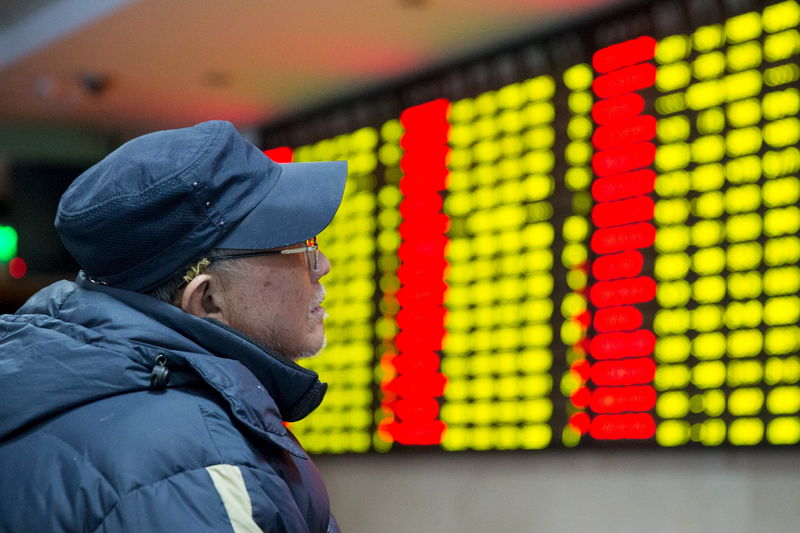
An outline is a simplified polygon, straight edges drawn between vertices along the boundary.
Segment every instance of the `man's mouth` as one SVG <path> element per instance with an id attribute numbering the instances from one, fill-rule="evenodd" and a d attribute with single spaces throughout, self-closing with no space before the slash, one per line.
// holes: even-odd
<path id="1" fill-rule="evenodd" d="M 325 314 L 325 309 L 321 305 L 325 297 L 325 292 L 324 287 L 321 287 L 319 292 L 316 298 L 312 302 L 309 307 L 309 314 L 313 316 L 320 316 L 324 318 Z"/>

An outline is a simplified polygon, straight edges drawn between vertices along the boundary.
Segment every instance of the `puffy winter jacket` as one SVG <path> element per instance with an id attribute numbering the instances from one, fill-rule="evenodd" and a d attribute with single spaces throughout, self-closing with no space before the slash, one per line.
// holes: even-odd
<path id="1" fill-rule="evenodd" d="M 0 315 L 0 531 L 26 533 L 51 532 L 316 532 L 339 531 L 330 513 L 327 492 L 313 463 L 282 423 L 303 418 L 321 402 L 326 387 L 313 372 L 267 352 L 253 342 L 218 323 L 191 316 L 177 308 L 138 293 L 93 285 L 81 275 L 76 282 L 59 282 L 37 293 L 14 315 Z"/>

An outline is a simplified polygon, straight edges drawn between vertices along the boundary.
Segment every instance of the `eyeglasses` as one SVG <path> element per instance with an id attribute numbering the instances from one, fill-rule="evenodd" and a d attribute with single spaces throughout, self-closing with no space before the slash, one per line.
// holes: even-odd
<path id="1" fill-rule="evenodd" d="M 310 271 L 317 271 L 318 267 L 318 248 L 317 237 L 315 236 L 310 239 L 306 240 L 304 245 L 280 250 L 257 251 L 217 256 L 207 259 L 211 262 L 233 259 L 272 255 L 280 255 L 302 253 L 306 253 L 308 267 Z"/>

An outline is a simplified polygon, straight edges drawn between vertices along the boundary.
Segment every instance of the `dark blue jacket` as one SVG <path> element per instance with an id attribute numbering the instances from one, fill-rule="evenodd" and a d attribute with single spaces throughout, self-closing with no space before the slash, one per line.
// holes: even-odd
<path id="1" fill-rule="evenodd" d="M 37 293 L 14 315 L 0 315 L 0 532 L 36 533 L 41 532 L 316 532 L 339 531 L 330 513 L 327 493 L 315 467 L 282 422 L 302 419 L 321 402 L 325 389 L 315 373 L 271 354 L 234 331 L 138 293 L 93 285 L 80 276 L 76 283 L 59 282 Z"/>

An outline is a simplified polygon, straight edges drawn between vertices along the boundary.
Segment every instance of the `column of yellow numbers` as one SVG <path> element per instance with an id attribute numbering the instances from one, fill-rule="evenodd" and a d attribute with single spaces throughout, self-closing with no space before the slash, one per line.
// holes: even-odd
<path id="1" fill-rule="evenodd" d="M 587 293 L 589 220 L 588 215 L 592 206 L 591 195 L 589 191 L 593 176 L 589 166 L 593 151 L 590 143 L 594 127 L 590 116 L 593 104 L 591 87 L 594 77 L 592 68 L 586 64 L 578 64 L 566 70 L 562 79 L 570 91 L 568 97 L 569 119 L 566 132 L 569 139 L 564 155 L 568 167 L 564 175 L 564 183 L 571 196 L 570 215 L 566 217 L 562 226 L 564 245 L 561 256 L 561 261 L 567 273 L 567 284 L 570 290 L 561 303 L 560 310 L 563 321 L 560 331 L 561 342 L 566 348 L 566 362 L 569 369 L 561 376 L 560 391 L 564 397 L 570 399 L 577 390 L 586 384 L 586 375 L 573 369 L 587 359 L 582 341 L 586 339 L 589 322 L 587 307 Z M 567 446 L 577 445 L 586 428 L 567 423 L 562 433 L 562 442 Z M 583 410 L 586 405 L 576 405 L 570 400 L 566 415 L 572 420 L 575 414 Z"/>
<path id="2" fill-rule="evenodd" d="M 690 36 L 675 35 L 662 40 L 657 50 L 658 72 L 657 87 L 664 95 L 657 98 L 659 147 L 656 160 L 658 201 L 654 217 L 659 225 L 655 274 L 659 282 L 659 305 L 653 328 L 659 336 L 656 353 L 659 364 L 655 383 L 660 392 L 656 412 L 662 420 L 656 437 L 661 445 L 672 446 L 692 441 L 708 444 L 754 445 L 766 441 L 777 445 L 800 441 L 800 390 L 797 386 L 798 312 L 798 232 L 800 217 L 796 171 L 800 168 L 797 79 L 790 76 L 800 45 L 796 28 L 800 11 L 796 2 L 789 1 L 731 18 L 723 24 L 700 27 Z"/>
<path id="3" fill-rule="evenodd" d="M 552 206 L 548 200 L 553 190 L 553 107 L 554 81 L 548 76 L 541 76 L 452 103 L 450 118 L 451 169 L 444 209 L 450 219 L 446 305 L 448 310 L 442 368 L 448 380 L 441 416 L 447 427 L 442 445 L 446 450 L 544 448 L 551 442 L 550 418 L 552 413 L 550 368 L 552 329 L 549 323 L 553 310 L 552 301 Z"/>
<path id="4" fill-rule="evenodd" d="M 292 425 L 293 432 L 309 451 L 319 453 L 365 452 L 371 447 L 373 356 L 375 269 L 374 263 L 376 218 L 375 171 L 377 163 L 378 134 L 374 128 L 364 128 L 356 131 L 295 149 L 295 161 L 347 160 L 349 172 L 342 204 L 334 220 L 319 236 L 320 249 L 329 257 L 332 266 L 330 274 L 322 280 L 326 290 L 325 307 L 329 316 L 326 320 L 327 346 L 319 356 L 300 362 L 318 372 L 321 380 L 329 384 L 327 395 L 322 405 L 306 419 Z"/>
<path id="5" fill-rule="evenodd" d="M 378 255 L 379 291 L 381 295 L 375 329 L 379 344 L 378 349 L 375 382 L 380 386 L 390 382 L 395 375 L 395 370 L 390 360 L 396 355 L 395 340 L 398 330 L 396 317 L 399 310 L 399 303 L 396 295 L 400 285 L 398 277 L 399 260 L 397 253 L 401 241 L 398 229 L 401 219 L 399 208 L 402 197 L 399 187 L 401 172 L 399 165 L 402 154 L 400 140 L 404 132 L 400 120 L 395 119 L 385 122 L 380 130 L 381 144 L 378 153 L 380 161 L 384 168 L 385 180 L 377 194 L 378 206 L 378 235 L 377 239 Z M 375 422 L 378 429 L 373 438 L 374 448 L 378 451 L 389 451 L 393 442 L 390 434 L 382 429 L 382 425 L 391 423 L 392 411 L 381 407 L 376 410 Z"/>

